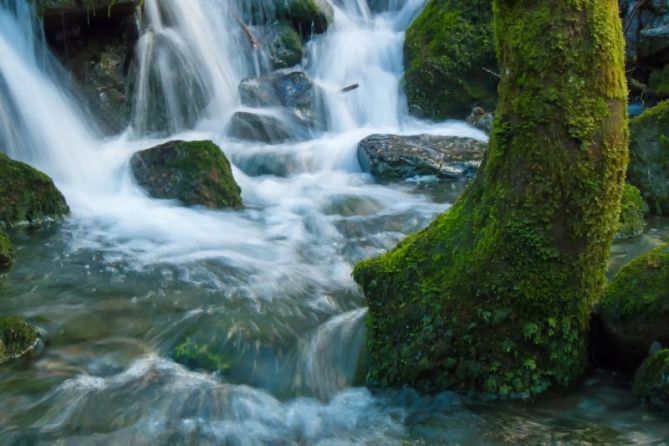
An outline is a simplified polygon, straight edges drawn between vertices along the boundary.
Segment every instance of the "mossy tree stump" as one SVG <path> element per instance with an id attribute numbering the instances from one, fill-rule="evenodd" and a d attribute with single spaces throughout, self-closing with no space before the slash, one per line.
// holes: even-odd
<path id="1" fill-rule="evenodd" d="M 591 309 L 602 290 L 610 244 L 617 228 L 622 190 L 627 162 L 626 85 L 624 70 L 624 43 L 616 0 L 494 0 L 497 54 L 501 73 L 500 100 L 486 160 L 476 179 L 453 207 L 424 230 L 407 238 L 388 254 L 359 263 L 353 272 L 369 303 L 367 330 L 370 353 L 369 384 L 387 386 L 411 385 L 423 390 L 476 390 L 504 396 L 535 394 L 555 385 L 567 385 L 582 374 L 587 366 L 586 340 Z"/>

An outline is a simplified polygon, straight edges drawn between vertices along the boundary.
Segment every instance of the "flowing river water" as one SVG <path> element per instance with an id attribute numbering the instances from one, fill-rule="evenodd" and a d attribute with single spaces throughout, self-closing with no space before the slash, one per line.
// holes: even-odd
<path id="1" fill-rule="evenodd" d="M 40 229 L 15 229 L 11 234 L 19 251 L 16 267 L 0 281 L 0 315 L 21 314 L 41 329 L 47 342 L 41 354 L 0 368 L 0 444 L 188 444 L 271 445 L 314 444 L 668 444 L 669 415 L 643 406 L 631 395 L 629 379 L 600 371 L 574 389 L 558 391 L 531 402 L 493 403 L 452 393 L 424 396 L 409 389 L 377 391 L 364 388 L 364 299 L 350 277 L 353 264 L 362 258 L 381 253 L 446 210 L 457 192 L 450 184 L 427 188 L 420 184 L 380 185 L 361 172 L 356 157 L 357 142 L 372 133 L 461 135 L 485 140 L 485 135 L 459 122 L 429 124 L 409 118 L 401 87 L 403 31 L 424 5 L 424 0 L 385 1 L 385 10 L 374 13 L 364 0 L 328 0 L 336 13 L 329 32 L 311 39 L 302 67 L 325 93 L 321 105 L 327 128 L 302 142 L 268 145 L 228 138 L 228 121 L 241 106 L 236 87 L 242 79 L 267 72 L 266 61 L 253 51 L 236 19 L 246 5 L 243 0 L 145 0 L 143 33 L 136 47 L 135 107 L 132 121 L 124 134 L 104 138 L 69 86 L 66 74 L 46 48 L 30 7 L 24 0 L 0 2 L 0 144 L 11 157 L 26 161 L 51 175 L 68 200 L 73 214 L 63 222 Z M 134 183 L 127 165 L 132 153 L 171 139 L 212 139 L 233 162 L 234 174 L 243 191 L 245 210 L 232 212 L 184 208 L 173 202 L 148 198 Z M 190 370 L 172 360 L 176 346 L 188 339 L 208 346 L 226 362 L 219 373 Z M 613 265 L 667 238 L 666 223 L 660 221 L 641 241 L 615 247 Z M 274 174 L 258 175 L 258 165 L 273 166 Z M 340 88 L 358 82 L 360 89 L 343 95 Z M 272 15 L 272 1 L 267 1 L 265 14 Z"/>

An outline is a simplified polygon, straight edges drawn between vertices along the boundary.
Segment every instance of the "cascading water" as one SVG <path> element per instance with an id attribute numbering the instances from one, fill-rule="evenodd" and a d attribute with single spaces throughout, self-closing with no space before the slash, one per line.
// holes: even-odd
<path id="1" fill-rule="evenodd" d="M 619 440 L 650 441 L 662 434 L 656 416 L 618 409 L 623 428 L 608 421 L 610 401 L 599 390 L 607 384 L 591 383 L 582 399 L 548 401 L 538 415 L 516 406 L 487 411 L 450 393 L 424 398 L 411 391 L 374 392 L 355 387 L 363 345 L 364 302 L 349 275 L 353 263 L 391 247 L 403 236 L 423 226 L 449 205 L 433 201 L 432 195 L 406 186 L 392 188 L 373 183 L 359 168 L 355 153 L 358 141 L 374 132 L 455 134 L 480 138 L 484 135 L 458 122 L 430 125 L 409 119 L 401 89 L 403 31 L 422 7 L 425 0 L 327 0 L 335 15 L 328 33 L 312 38 L 305 58 L 306 70 L 323 92 L 327 127 L 316 139 L 271 145 L 238 141 L 225 136 L 232 113 L 241 109 L 237 86 L 244 77 L 266 74 L 268 69 L 250 43 L 239 20 L 252 12 L 260 23 L 272 22 L 276 2 L 266 0 L 259 11 L 249 11 L 246 0 L 145 0 L 135 60 L 135 111 L 128 133 L 112 138 L 98 138 L 93 121 L 80 109 L 58 72 L 58 66 L 45 48 L 26 1 L 0 1 L 0 148 L 52 174 L 69 201 L 73 214 L 64 224 L 25 236 L 20 230 L 13 234 L 22 257 L 0 288 L 0 314 L 21 314 L 48 331 L 47 350 L 26 367 L 21 364 L 0 368 L 0 443 L 155 444 L 363 444 L 540 442 L 548 438 L 575 444 L 592 433 Z M 223 212 L 186 208 L 170 201 L 149 199 L 133 182 L 126 165 L 133 152 L 165 141 L 161 139 L 213 139 L 233 161 L 234 174 L 243 191 L 245 211 Z M 208 348 L 219 372 L 189 371 L 170 359 L 183 341 Z M 360 88 L 343 94 L 341 89 L 356 82 Z M 616 401 L 629 397 L 613 391 Z"/>

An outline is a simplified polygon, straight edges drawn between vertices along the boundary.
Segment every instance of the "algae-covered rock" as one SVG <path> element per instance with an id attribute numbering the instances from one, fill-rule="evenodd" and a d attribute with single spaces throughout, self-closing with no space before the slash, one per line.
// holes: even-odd
<path id="1" fill-rule="evenodd" d="M 432 119 L 465 118 L 475 105 L 491 111 L 496 105 L 498 77 L 490 73 L 497 71 L 492 25 L 492 2 L 488 0 L 472 0 L 465 2 L 454 0 L 430 0 L 423 11 L 407 31 L 404 51 L 406 68 L 405 77 L 405 88 L 410 106 L 418 106 L 427 117 Z"/>
<path id="2" fill-rule="evenodd" d="M 230 369 L 231 364 L 227 362 L 222 355 L 212 352 L 207 345 L 195 343 L 189 338 L 177 346 L 174 351 L 174 360 L 179 363 L 189 368 L 196 370 L 204 370 L 210 372 L 214 372 L 223 373 Z"/>
<path id="3" fill-rule="evenodd" d="M 318 0 L 251 0 L 242 4 L 242 10 L 245 20 L 250 23 L 257 24 L 264 24 L 271 23 L 277 19 L 291 23 L 294 28 L 302 37 L 307 38 L 313 34 L 317 34 L 325 32 L 332 20 L 333 12 L 332 8 L 326 1 Z"/>
<path id="4" fill-rule="evenodd" d="M 377 386 L 409 386 L 429 391 L 455 390 L 484 392 L 502 397 L 525 397 L 553 387 L 566 386 L 581 378 L 588 367 L 587 345 L 592 307 L 601 298 L 611 243 L 617 229 L 627 156 L 627 98 L 622 31 L 616 0 L 545 0 L 541 2 L 494 0 L 495 29 L 501 69 L 500 97 L 486 158 L 472 183 L 454 205 L 425 229 L 406 238 L 387 254 L 358 263 L 352 272 L 368 303 L 367 336 L 370 355 L 369 384 Z M 433 2 L 429 6 L 449 4 L 454 14 L 480 2 Z M 435 40 L 450 37 L 434 31 Z"/>
<path id="5" fill-rule="evenodd" d="M 451 180 L 459 180 L 471 177 L 475 174 L 484 156 L 486 149 L 486 144 L 475 139 L 450 136 L 419 135 L 413 136 L 385 135 L 371 135 L 360 142 L 357 151 L 357 157 L 363 171 L 370 173 L 379 180 L 385 182 L 404 180 L 418 176 L 435 176 L 440 179 Z"/>
<path id="6" fill-rule="evenodd" d="M 648 212 L 648 206 L 641 195 L 640 191 L 634 186 L 626 184 L 623 189 L 621 205 L 621 211 L 618 231 L 615 237 L 616 240 L 624 240 L 633 238 L 643 234 L 645 227 L 644 215 Z"/>
<path id="7" fill-rule="evenodd" d="M 230 163 L 219 147 L 210 141 L 172 141 L 134 154 L 130 161 L 132 172 L 137 182 L 154 198 L 169 199 L 176 199 L 189 206 L 200 205 L 214 209 L 242 207 L 241 190 L 234 179 Z"/>
<path id="8" fill-rule="evenodd" d="M 15 250 L 9 238 L 4 232 L 0 231 L 0 272 L 5 271 L 11 267 L 14 262 L 15 256 L 16 255 Z"/>
<path id="9" fill-rule="evenodd" d="M 0 364 L 9 360 L 17 358 L 29 352 L 36 344 L 38 340 L 38 334 L 35 328 L 19 317 L 13 316 L 12 317 L 0 318 Z"/>
<path id="10" fill-rule="evenodd" d="M 650 211 L 659 215 L 669 215 L 669 101 L 665 101 L 646 111 L 630 121 L 630 160 L 627 174 L 629 182 L 637 187 L 650 207 Z"/>
<path id="11" fill-rule="evenodd" d="M 304 53 L 304 48 L 299 35 L 290 25 L 284 22 L 279 22 L 273 24 L 253 27 L 252 32 L 261 48 L 265 53 L 274 70 L 292 67 L 301 63 Z"/>
<path id="12" fill-rule="evenodd" d="M 46 221 L 63 217 L 69 213 L 69 208 L 62 194 L 56 187 L 51 179 L 45 174 L 24 163 L 12 160 L 0 152 L 0 225 L 12 225 L 26 223 L 36 225 Z"/>
<path id="13" fill-rule="evenodd" d="M 669 404 L 669 349 L 662 349 L 646 359 L 636 373 L 634 384 L 634 391 L 635 395 L 652 403 L 665 405 Z"/>
<path id="14" fill-rule="evenodd" d="M 634 368 L 645 358 L 649 348 L 653 342 L 658 341 L 664 345 L 669 344 L 669 246 L 663 245 L 634 260 L 620 271 L 608 286 L 600 303 L 600 311 L 605 330 L 615 349 L 621 365 L 628 369 Z"/>

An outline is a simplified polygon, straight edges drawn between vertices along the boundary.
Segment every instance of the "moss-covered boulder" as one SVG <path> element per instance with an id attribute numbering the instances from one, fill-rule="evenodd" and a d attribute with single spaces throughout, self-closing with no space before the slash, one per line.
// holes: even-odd
<path id="1" fill-rule="evenodd" d="M 303 38 L 307 38 L 314 34 L 322 33 L 326 31 L 333 17 L 333 11 L 328 2 L 321 0 L 276 0 L 272 1 L 262 0 L 249 0 L 241 5 L 244 18 L 247 23 L 262 25 L 271 23 L 277 20 L 290 23 Z"/>
<path id="2" fill-rule="evenodd" d="M 635 395 L 654 404 L 669 405 L 669 349 L 662 349 L 646 359 L 636 373 L 634 384 L 634 391 Z"/>
<path id="3" fill-rule="evenodd" d="M 623 193 L 621 203 L 621 212 L 619 222 L 619 227 L 615 237 L 616 240 L 625 240 L 637 237 L 643 233 L 645 228 L 645 224 L 644 216 L 649 210 L 648 206 L 641 195 L 640 191 L 634 186 L 626 184 L 623 189 Z"/>
<path id="4" fill-rule="evenodd" d="M 500 98 L 487 155 L 474 181 L 456 203 L 427 228 L 408 237 L 389 253 L 357 264 L 353 273 L 369 304 L 367 335 L 370 354 L 370 384 L 395 387 L 408 385 L 430 391 L 449 389 L 481 391 L 503 397 L 533 395 L 553 386 L 565 386 L 580 378 L 588 367 L 587 344 L 592 307 L 602 294 L 611 242 L 617 229 L 627 158 L 627 93 L 624 65 L 624 44 L 616 0 L 545 0 L 541 2 L 494 0 L 496 39 L 501 68 Z"/>
<path id="5" fill-rule="evenodd" d="M 6 271 L 11 267 L 14 262 L 15 256 L 16 255 L 15 250 L 9 238 L 4 232 L 0 231 L 0 272 Z"/>
<path id="6" fill-rule="evenodd" d="M 34 348 L 38 340 L 38 334 L 35 328 L 19 317 L 13 316 L 12 317 L 0 318 L 0 364 L 7 361 L 17 358 L 24 355 Z"/>
<path id="7" fill-rule="evenodd" d="M 188 206 L 199 205 L 214 209 L 231 208 L 237 209 L 242 207 L 241 190 L 233 176 L 230 163 L 219 147 L 210 141 L 173 141 L 135 153 L 130 160 L 132 172 L 138 184 L 144 188 L 153 198 L 176 199 Z"/>
<path id="8" fill-rule="evenodd" d="M 628 181 L 639 189 L 650 207 L 650 211 L 659 215 L 669 215 L 669 101 L 664 101 L 630 121 L 631 138 L 630 143 L 630 159 L 628 171 Z"/>
<path id="9" fill-rule="evenodd" d="M 189 337 L 187 340 L 181 343 L 175 348 L 173 356 L 175 361 L 189 368 L 196 370 L 203 370 L 214 373 L 225 373 L 230 369 L 231 364 L 225 360 L 223 356 L 217 353 L 212 352 L 207 345 L 194 343 Z"/>
<path id="10" fill-rule="evenodd" d="M 9 226 L 26 223 L 36 225 L 49 220 L 57 219 L 69 214 L 69 208 L 62 194 L 56 187 L 51 179 L 45 174 L 24 163 L 12 160 L 0 152 L 0 224 Z"/>
<path id="11" fill-rule="evenodd" d="M 300 37 L 293 27 L 284 22 L 278 22 L 273 24 L 253 27 L 251 31 L 258 42 L 258 44 L 270 63 L 272 69 L 276 70 L 295 66 L 301 63 L 304 53 L 304 48 Z"/>
<path id="12" fill-rule="evenodd" d="M 476 105 L 490 111 L 496 106 L 498 78 L 489 72 L 497 72 L 492 22 L 492 0 L 471 0 L 466 2 L 455 0 L 430 0 L 423 11 L 407 31 L 404 50 L 405 60 L 405 88 L 410 106 L 418 106 L 425 116 L 434 119 L 457 118 L 464 119 Z"/>
<path id="13" fill-rule="evenodd" d="M 600 312 L 606 333 L 613 345 L 622 366 L 628 369 L 634 369 L 645 358 L 652 343 L 658 341 L 664 345 L 669 345 L 669 246 L 663 245 L 634 260 L 620 271 L 608 286 L 600 304 Z"/>

